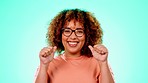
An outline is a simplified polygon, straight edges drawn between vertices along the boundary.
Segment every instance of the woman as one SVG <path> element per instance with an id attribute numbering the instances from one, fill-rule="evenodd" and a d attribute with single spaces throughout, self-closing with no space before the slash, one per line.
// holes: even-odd
<path id="1" fill-rule="evenodd" d="M 35 83 L 114 83 L 114 81 L 108 65 L 108 61 L 107 59 L 108 55 L 108 51 L 106 47 L 102 45 L 101 46 L 102 41 L 102 37 L 103 33 L 99 23 L 97 20 L 90 12 L 78 9 L 70 9 L 68 10 L 64 10 L 59 13 L 52 21 L 49 26 L 47 36 L 47 38 L 49 42 L 49 47 L 46 47 L 41 50 L 39 55 L 40 59 L 40 66 L 37 77 L 36 78 Z M 60 55 L 54 58 L 54 54 L 56 50 Z"/>

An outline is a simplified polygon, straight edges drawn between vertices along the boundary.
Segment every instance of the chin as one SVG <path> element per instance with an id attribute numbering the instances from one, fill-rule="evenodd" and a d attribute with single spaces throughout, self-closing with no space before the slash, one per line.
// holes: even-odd
<path id="1" fill-rule="evenodd" d="M 80 53 L 81 50 L 75 49 L 69 49 L 69 51 L 68 49 L 69 53 L 74 54 Z"/>

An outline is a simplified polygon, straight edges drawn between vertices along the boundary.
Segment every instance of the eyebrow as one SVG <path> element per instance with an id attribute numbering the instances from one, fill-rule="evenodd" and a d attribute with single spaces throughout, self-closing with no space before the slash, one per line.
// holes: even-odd
<path id="1" fill-rule="evenodd" d="M 79 27 L 74 30 L 76 30 L 80 29 L 84 30 L 84 28 L 81 28 Z M 72 29 L 69 27 L 65 27 L 63 28 Z"/>

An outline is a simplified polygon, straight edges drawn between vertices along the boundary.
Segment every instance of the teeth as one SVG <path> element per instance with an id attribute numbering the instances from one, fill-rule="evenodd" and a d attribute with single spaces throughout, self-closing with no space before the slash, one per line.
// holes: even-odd
<path id="1" fill-rule="evenodd" d="M 77 44 L 77 42 L 69 42 L 69 44 Z"/>

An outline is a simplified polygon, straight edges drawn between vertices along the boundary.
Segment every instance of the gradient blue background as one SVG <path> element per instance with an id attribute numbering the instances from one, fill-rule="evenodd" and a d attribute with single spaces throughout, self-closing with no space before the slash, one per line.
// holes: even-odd
<path id="1" fill-rule="evenodd" d="M 148 0 L 72 0 L 14 0 L 1 0 L 0 3 L 0 83 L 33 83 L 35 73 L 36 69 L 39 64 L 39 60 L 38 55 L 40 50 L 45 46 L 47 46 L 46 37 L 47 28 L 49 23 L 54 16 L 60 11 L 64 9 L 75 8 L 79 8 L 87 10 L 94 13 L 94 14 L 100 22 L 104 32 L 103 40 L 103 44 L 109 49 L 109 62 L 115 75 L 114 75 L 116 83 L 148 83 L 148 42 Z"/>

